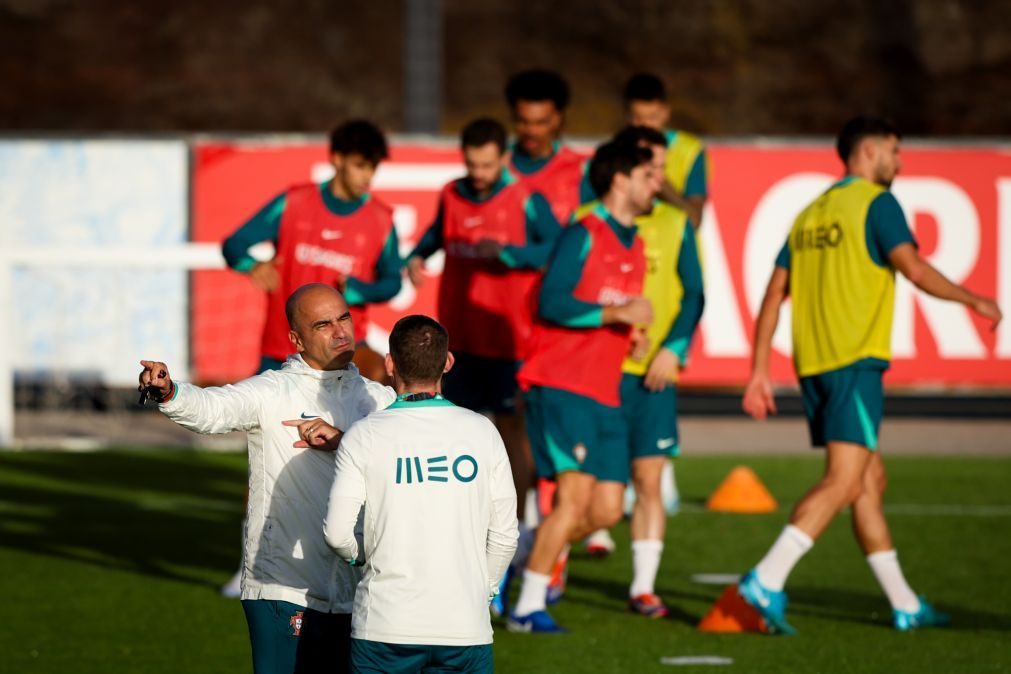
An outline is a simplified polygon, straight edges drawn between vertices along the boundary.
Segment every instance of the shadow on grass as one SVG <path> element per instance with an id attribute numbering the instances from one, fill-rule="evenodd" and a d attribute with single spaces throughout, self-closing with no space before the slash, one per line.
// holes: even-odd
<path id="1" fill-rule="evenodd" d="M 844 589 L 796 586 L 788 588 L 790 602 L 789 614 L 800 615 L 872 625 L 891 625 L 891 609 L 883 595 Z M 1011 614 L 979 611 L 947 603 L 935 604 L 938 609 L 951 615 L 952 623 L 949 629 L 971 631 L 986 630 L 1011 631 Z"/>
<path id="2" fill-rule="evenodd" d="M 613 580 L 597 577 L 586 577 L 573 574 L 570 569 L 569 584 L 595 592 L 600 598 L 582 593 L 567 593 L 563 601 L 569 602 L 608 611 L 627 613 L 628 591 L 629 585 L 626 579 Z M 684 600 L 708 602 L 714 600 L 715 596 L 709 594 L 688 592 L 666 588 L 658 588 L 657 592 L 662 596 L 670 612 L 666 620 L 684 623 L 693 626 L 697 624 L 701 618 L 701 614 L 690 613 L 679 606 L 679 600 Z M 619 608 L 615 607 L 617 601 Z"/>
<path id="3" fill-rule="evenodd" d="M 136 573 L 202 585 L 216 586 L 215 574 L 230 572 L 239 560 L 241 548 L 242 486 L 244 479 L 241 469 L 201 462 L 195 455 L 190 459 L 128 453 L 54 454 L 22 455 L 0 460 L 0 507 L 5 512 L 0 522 L 0 547 L 45 555 Z M 47 480 L 42 486 L 21 479 L 25 474 Z"/>

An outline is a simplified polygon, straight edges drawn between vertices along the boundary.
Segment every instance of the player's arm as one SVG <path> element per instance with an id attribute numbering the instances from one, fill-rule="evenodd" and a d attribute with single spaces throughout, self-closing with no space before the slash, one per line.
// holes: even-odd
<path id="1" fill-rule="evenodd" d="M 581 300 L 573 296 L 592 244 L 591 238 L 585 227 L 577 223 L 563 230 L 552 252 L 539 296 L 539 315 L 546 321 L 570 328 L 591 328 L 613 323 L 634 324 L 647 324 L 653 319 L 649 301 L 640 297 L 634 298 L 624 305 L 608 306 Z"/>
<path id="2" fill-rule="evenodd" d="M 545 267 L 555 242 L 561 232 L 561 227 L 554 215 L 547 200 L 540 193 L 532 193 L 525 202 L 526 236 L 527 243 L 523 246 L 505 245 L 498 254 L 498 259 L 510 269 L 537 269 Z"/>
<path id="3" fill-rule="evenodd" d="M 392 224 L 382 251 L 376 263 L 375 270 L 376 281 L 370 283 L 362 281 L 354 277 L 347 277 L 343 293 L 349 306 L 359 306 L 370 303 L 384 302 L 393 298 L 401 289 L 401 262 L 399 254 L 399 245 L 395 229 Z"/>
<path id="4" fill-rule="evenodd" d="M 426 259 L 443 248 L 444 242 L 443 232 L 444 208 L 441 199 L 439 209 L 433 222 L 423 235 L 414 249 L 408 256 L 405 262 L 408 277 L 414 286 L 419 287 L 424 283 L 423 271 Z"/>
<path id="5" fill-rule="evenodd" d="M 680 310 L 663 341 L 659 350 L 651 362 L 644 381 L 646 388 L 656 391 L 662 390 L 670 383 L 672 378 L 687 361 L 688 350 L 704 309 L 704 290 L 701 266 L 697 250 L 695 229 L 686 226 L 677 263 L 676 270 L 683 288 Z"/>
<path id="6" fill-rule="evenodd" d="M 516 512 L 516 496 L 509 459 L 501 438 L 489 422 L 489 441 L 495 449 L 490 455 L 496 458 L 489 483 L 492 506 L 490 510 L 486 546 L 486 552 L 490 599 L 498 592 L 499 584 L 514 556 L 518 543 L 518 526 Z"/>
<path id="7" fill-rule="evenodd" d="M 201 388 L 187 383 L 177 383 L 172 380 L 167 367 L 164 363 L 144 360 L 140 362 L 143 368 L 139 377 L 140 390 L 151 386 L 153 395 L 159 403 L 159 409 L 168 417 L 178 424 L 193 431 L 206 434 L 213 434 L 252 429 L 257 427 L 259 404 L 266 381 L 263 377 L 255 377 L 228 386 Z"/>
<path id="8" fill-rule="evenodd" d="M 867 228 L 868 248 L 874 258 L 881 262 L 885 261 L 923 292 L 943 300 L 958 302 L 968 307 L 980 315 L 992 321 L 994 329 L 1003 316 L 994 300 L 976 294 L 963 287 L 952 282 L 920 256 L 914 239 L 899 205 L 892 193 L 886 192 L 878 196 L 872 203 L 868 213 Z"/>
<path id="9" fill-rule="evenodd" d="M 768 414 L 777 412 L 769 374 L 772 340 L 778 323 L 781 306 L 789 294 L 789 279 L 790 251 L 787 243 L 780 252 L 772 275 L 768 284 L 755 327 L 751 376 L 744 395 L 742 405 L 745 412 L 758 420 L 764 420 Z"/>
<path id="10" fill-rule="evenodd" d="M 660 198 L 685 211 L 692 225 L 696 230 L 700 227 L 705 203 L 707 199 L 706 170 L 707 159 L 705 150 L 701 150 L 696 158 L 688 175 L 684 192 L 678 191 L 669 181 L 665 181 L 661 190 Z"/>
<path id="11" fill-rule="evenodd" d="M 363 537 L 360 516 L 366 498 L 365 481 L 366 459 L 368 455 L 370 434 L 365 423 L 359 423 L 352 426 L 344 436 L 337 451 L 335 461 L 335 477 L 331 487 L 324 525 L 325 540 L 341 559 L 352 565 L 360 565 L 364 563 Z"/>
<path id="12" fill-rule="evenodd" d="M 281 220 L 286 202 L 286 194 L 283 193 L 273 199 L 223 242 L 222 252 L 228 266 L 234 270 L 249 274 L 254 285 L 261 290 L 271 292 L 279 286 L 280 278 L 273 262 L 258 262 L 249 253 L 250 248 L 265 241 L 270 241 L 276 244 Z"/>

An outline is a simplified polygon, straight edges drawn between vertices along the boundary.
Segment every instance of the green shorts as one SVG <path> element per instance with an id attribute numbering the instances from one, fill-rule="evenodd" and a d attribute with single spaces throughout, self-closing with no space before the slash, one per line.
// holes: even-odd
<path id="1" fill-rule="evenodd" d="M 446 398 L 458 406 L 480 413 L 514 414 L 516 410 L 516 396 L 518 388 L 516 378 L 520 363 L 514 360 L 490 358 L 464 353 L 454 353 L 455 364 L 452 370 L 445 375 L 443 382 L 443 393 Z"/>
<path id="2" fill-rule="evenodd" d="M 854 443 L 865 447 L 872 451 L 877 450 L 879 430 L 883 414 L 883 380 L 884 367 L 878 364 L 861 362 L 838 369 L 799 379 L 803 403 L 808 422 L 812 445 L 818 447 L 834 441 Z"/>
<path id="3" fill-rule="evenodd" d="M 526 396 L 527 424 L 538 477 L 551 478 L 566 471 L 580 471 L 594 476 L 597 480 L 627 483 L 629 476 L 628 430 L 621 408 L 604 405 L 587 397 L 553 388 L 534 386 Z"/>
<path id="4" fill-rule="evenodd" d="M 677 457 L 679 452 L 677 417 L 677 393 L 675 385 L 658 392 L 649 391 L 644 385 L 644 377 L 625 373 L 622 378 L 620 391 L 621 399 L 621 408 L 629 430 L 630 457 L 633 461 L 638 458 L 661 456 Z"/>
<path id="5" fill-rule="evenodd" d="M 254 674 L 286 674 L 303 671 L 324 671 L 338 673 L 348 672 L 350 667 L 351 615 L 323 613 L 288 602 L 273 600 L 242 600 L 241 604 L 247 620 L 251 642 Z"/>
<path id="6" fill-rule="evenodd" d="M 494 669 L 491 644 L 468 646 L 438 646 L 394 644 L 358 639 L 351 639 L 351 671 L 356 674 L 392 674 L 454 672 L 477 674 L 491 673 Z"/>

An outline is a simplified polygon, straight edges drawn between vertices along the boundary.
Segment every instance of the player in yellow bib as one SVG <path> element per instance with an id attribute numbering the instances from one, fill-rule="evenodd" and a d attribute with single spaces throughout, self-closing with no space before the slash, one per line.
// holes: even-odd
<path id="1" fill-rule="evenodd" d="M 702 213 L 708 194 L 709 163 L 704 144 L 700 138 L 686 131 L 669 128 L 671 111 L 665 86 L 658 76 L 649 73 L 637 73 L 627 81 L 623 94 L 627 122 L 632 125 L 654 128 L 665 135 L 667 148 L 664 170 L 665 179 L 660 194 L 662 200 L 684 212 L 693 226 L 698 229 L 702 222 Z"/>
<path id="2" fill-rule="evenodd" d="M 813 445 L 827 447 L 825 476 L 795 505 L 790 521 L 763 559 L 741 579 L 738 588 L 740 595 L 760 612 L 774 633 L 795 632 L 785 619 L 786 595 L 783 589 L 787 576 L 841 509 L 851 505 L 854 534 L 893 609 L 893 625 L 900 630 L 946 625 L 950 619 L 912 591 L 900 567 L 882 507 L 887 473 L 877 447 L 883 400 L 882 377 L 889 364 L 895 269 L 928 295 L 963 304 L 997 324 L 1003 315 L 995 302 L 952 283 L 920 256 L 899 204 L 888 190 L 900 167 L 898 130 L 884 119 L 858 116 L 845 125 L 836 142 L 848 174 L 815 200 L 797 218 L 777 261 L 756 322 L 752 374 L 743 399 L 744 410 L 760 421 L 776 411 L 769 375 L 769 355 L 781 304 L 789 295 L 792 299 L 794 357 Z"/>

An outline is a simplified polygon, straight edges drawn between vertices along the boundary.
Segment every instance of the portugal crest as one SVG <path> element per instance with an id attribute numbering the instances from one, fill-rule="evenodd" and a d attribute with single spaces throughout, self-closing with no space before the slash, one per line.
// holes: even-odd
<path id="1" fill-rule="evenodd" d="M 303 621 L 303 611 L 297 611 L 290 619 L 289 623 L 293 631 L 293 636 L 297 637 L 300 636 L 300 632 L 302 627 Z"/>

